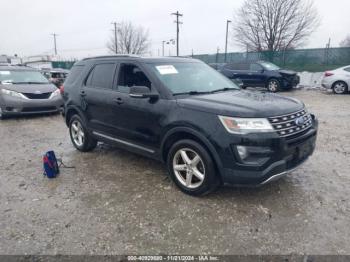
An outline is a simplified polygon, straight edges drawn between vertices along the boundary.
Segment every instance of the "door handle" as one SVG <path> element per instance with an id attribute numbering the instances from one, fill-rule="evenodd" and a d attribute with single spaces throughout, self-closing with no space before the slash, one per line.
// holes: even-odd
<path id="1" fill-rule="evenodd" d="M 114 102 L 118 104 L 119 105 L 123 104 L 125 102 L 119 97 L 115 99 L 114 98 Z"/>

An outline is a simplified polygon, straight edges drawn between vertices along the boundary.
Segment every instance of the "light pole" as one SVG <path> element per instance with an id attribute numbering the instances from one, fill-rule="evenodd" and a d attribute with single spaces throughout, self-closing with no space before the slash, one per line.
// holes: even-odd
<path id="1" fill-rule="evenodd" d="M 225 62 L 227 62 L 227 51 L 228 35 L 229 23 L 233 22 L 231 20 L 227 20 L 226 23 L 226 33 L 225 48 Z"/>

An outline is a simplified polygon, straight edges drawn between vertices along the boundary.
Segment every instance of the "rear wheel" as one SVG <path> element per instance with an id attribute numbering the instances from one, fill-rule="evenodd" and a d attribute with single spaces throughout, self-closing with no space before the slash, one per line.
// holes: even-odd
<path id="1" fill-rule="evenodd" d="M 85 152 L 93 150 L 97 145 L 97 140 L 92 137 L 87 130 L 87 129 L 84 122 L 78 115 L 74 115 L 70 120 L 69 129 L 71 140 L 74 146 L 80 151 Z"/>
<path id="2" fill-rule="evenodd" d="M 334 83 L 332 88 L 334 93 L 337 94 L 344 94 L 348 92 L 348 86 L 345 82 L 341 81 L 339 81 Z"/>
<path id="3" fill-rule="evenodd" d="M 217 188 L 219 184 L 219 180 L 216 175 L 214 162 L 205 148 L 198 143 L 192 140 L 181 140 L 173 145 L 168 153 L 167 164 L 168 170 L 173 181 L 184 193 L 195 196 L 203 195 L 209 193 Z"/>
<path id="4" fill-rule="evenodd" d="M 267 87 L 268 91 L 272 92 L 274 93 L 279 91 L 280 89 L 280 84 L 278 80 L 273 78 L 274 79 L 270 79 L 267 84 Z"/>

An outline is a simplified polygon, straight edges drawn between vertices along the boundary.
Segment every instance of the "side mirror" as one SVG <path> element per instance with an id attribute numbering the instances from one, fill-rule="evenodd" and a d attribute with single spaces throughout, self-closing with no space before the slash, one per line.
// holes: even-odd
<path id="1" fill-rule="evenodd" d="M 148 98 L 155 99 L 159 98 L 159 95 L 151 92 L 149 88 L 145 86 L 132 86 L 131 88 L 130 86 L 130 91 L 129 96 L 133 98 Z"/>

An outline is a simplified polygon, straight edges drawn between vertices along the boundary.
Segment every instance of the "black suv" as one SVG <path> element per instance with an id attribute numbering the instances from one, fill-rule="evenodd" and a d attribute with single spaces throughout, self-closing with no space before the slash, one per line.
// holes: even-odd
<path id="1" fill-rule="evenodd" d="M 231 63 L 227 64 L 220 68 L 219 72 L 220 72 L 230 79 L 234 79 L 239 80 L 243 82 L 243 87 L 265 87 L 271 92 L 277 92 L 281 90 L 287 90 L 291 89 L 299 84 L 300 78 L 296 72 L 288 70 L 284 70 L 273 64 L 269 62 L 263 61 L 257 61 L 259 62 L 245 63 Z"/>
<path id="2" fill-rule="evenodd" d="M 136 153 L 165 162 L 172 179 L 181 190 L 192 195 L 200 195 L 213 191 L 219 184 L 257 185 L 264 184 L 286 174 L 304 162 L 314 151 L 317 132 L 317 120 L 306 109 L 303 103 L 297 100 L 273 94 L 241 90 L 231 81 L 204 63 L 194 59 L 184 58 L 145 58 L 129 56 L 109 56 L 85 59 L 75 64 L 65 83 L 64 93 L 65 109 L 65 121 L 69 129 L 73 145 L 80 151 L 88 151 L 94 149 L 99 141 L 111 143 Z"/>

